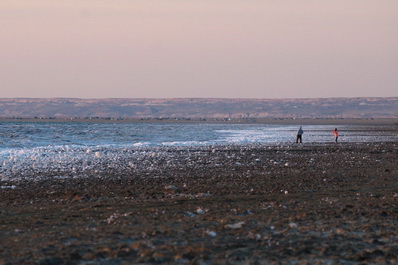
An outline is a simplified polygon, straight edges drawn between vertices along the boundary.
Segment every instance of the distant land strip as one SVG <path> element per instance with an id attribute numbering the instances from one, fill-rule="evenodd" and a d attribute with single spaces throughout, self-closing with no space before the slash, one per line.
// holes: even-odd
<path id="1" fill-rule="evenodd" d="M 0 118 L 0 122 L 28 122 L 35 123 L 33 122 L 71 123 L 69 122 L 78 123 L 155 123 L 195 123 L 218 124 L 258 124 L 293 125 L 368 125 L 389 126 L 393 126 L 393 128 L 398 128 L 398 118 L 315 118 L 238 118 L 115 118 L 103 117 L 83 118 L 79 117 L 67 118 L 56 118 L 52 117 L 42 118 L 28 118 L 4 117 Z"/>
<path id="2" fill-rule="evenodd" d="M 85 121 L 89 120 L 118 121 L 176 121 L 181 122 L 185 121 L 206 122 L 244 122 L 277 121 L 281 119 L 292 122 L 298 119 L 323 120 L 334 119 L 341 120 L 345 119 L 378 120 L 382 119 L 393 120 L 398 118 L 398 97 L 382 97 L 376 98 L 361 97 L 357 98 L 319 98 L 297 99 L 247 99 L 201 98 L 151 99 L 90 99 L 68 98 L 0 98 L 0 119 L 5 120 L 24 120 L 28 119 L 37 120 L 80 120 Z"/>

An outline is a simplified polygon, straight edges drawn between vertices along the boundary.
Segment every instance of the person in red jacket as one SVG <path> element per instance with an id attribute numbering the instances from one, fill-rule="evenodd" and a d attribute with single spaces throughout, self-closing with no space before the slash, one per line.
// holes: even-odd
<path id="1" fill-rule="evenodd" d="M 335 137 L 335 141 L 337 144 L 338 140 L 338 131 L 336 127 L 335 130 L 332 131 Z"/>

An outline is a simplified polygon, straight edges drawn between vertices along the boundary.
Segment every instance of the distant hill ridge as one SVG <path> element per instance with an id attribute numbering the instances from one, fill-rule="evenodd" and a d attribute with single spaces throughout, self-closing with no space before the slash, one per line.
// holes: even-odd
<path id="1" fill-rule="evenodd" d="M 6 118 L 11 117 L 30 118 L 37 117 L 44 118 L 51 117 L 60 118 L 83 117 L 97 117 L 162 118 L 263 118 L 398 118 L 398 97 L 382 97 L 378 98 L 319 98 L 297 99 L 240 99 L 218 98 L 186 98 L 164 99 L 160 98 L 146 99 L 119 99 L 115 98 L 107 99 L 52 98 L 0 98 L 0 117 Z"/>

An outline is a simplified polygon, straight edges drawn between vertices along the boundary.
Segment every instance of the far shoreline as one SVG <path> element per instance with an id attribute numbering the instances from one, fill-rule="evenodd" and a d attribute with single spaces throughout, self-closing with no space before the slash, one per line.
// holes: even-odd
<path id="1" fill-rule="evenodd" d="M 46 123 L 63 123 L 67 122 L 72 123 L 161 123 L 204 124 L 264 124 L 287 125 L 363 125 L 386 126 L 398 126 L 398 118 L 212 118 L 180 118 L 146 117 L 142 118 L 136 117 L 117 118 L 111 117 L 74 117 L 70 118 L 64 117 L 60 118 L 54 117 L 37 118 L 21 117 L 0 117 L 0 122 L 17 122 L 26 123 L 31 122 Z"/>

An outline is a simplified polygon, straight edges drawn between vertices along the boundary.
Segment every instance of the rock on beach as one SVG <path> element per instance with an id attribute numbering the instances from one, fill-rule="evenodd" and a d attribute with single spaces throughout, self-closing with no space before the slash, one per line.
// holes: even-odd
<path id="1" fill-rule="evenodd" d="M 343 144 L 317 144 L 273 146 L 257 145 L 205 147 L 166 147 L 153 150 L 145 149 L 127 150 L 121 154 L 99 151 L 88 154 L 96 158 L 88 164 L 77 157 L 74 165 L 67 164 L 62 168 L 49 165 L 31 170 L 27 165 L 4 173 L 0 180 L 0 264 L 299 264 L 394 264 L 398 262 L 398 210 L 397 206 L 398 188 L 398 143 L 379 143 L 369 144 L 349 143 Z"/>

